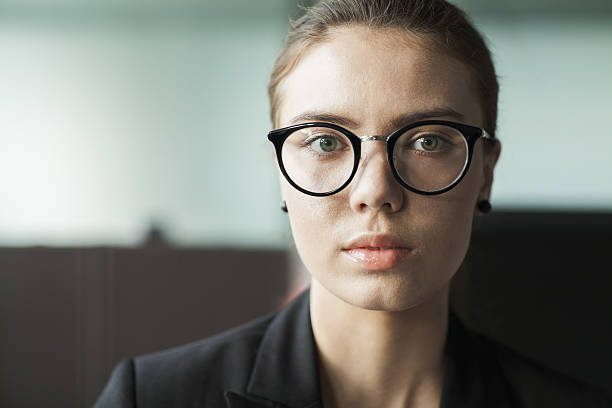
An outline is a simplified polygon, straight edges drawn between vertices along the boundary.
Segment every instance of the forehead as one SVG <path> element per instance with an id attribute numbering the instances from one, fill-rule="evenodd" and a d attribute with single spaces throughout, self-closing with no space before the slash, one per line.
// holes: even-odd
<path id="1" fill-rule="evenodd" d="M 279 105 L 278 118 L 280 127 L 290 124 L 293 118 L 307 112 L 322 112 L 345 117 L 356 123 L 359 131 L 367 128 L 386 129 L 398 117 L 431 110 L 453 110 L 463 115 L 465 123 L 482 126 L 482 114 L 473 79 L 467 67 L 457 60 L 427 46 L 426 41 L 408 33 L 389 29 L 372 29 L 360 26 L 333 29 L 325 41 L 312 45 L 306 49 L 297 65 L 279 85 Z"/>

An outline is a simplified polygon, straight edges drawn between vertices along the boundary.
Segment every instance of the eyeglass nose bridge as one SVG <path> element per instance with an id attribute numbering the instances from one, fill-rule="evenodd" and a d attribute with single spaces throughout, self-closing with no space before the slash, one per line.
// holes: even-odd
<path id="1" fill-rule="evenodd" d="M 384 136 L 370 135 L 368 136 L 363 136 L 359 138 L 362 142 L 373 140 L 379 141 L 383 141 L 387 142 L 389 140 L 389 136 Z"/>

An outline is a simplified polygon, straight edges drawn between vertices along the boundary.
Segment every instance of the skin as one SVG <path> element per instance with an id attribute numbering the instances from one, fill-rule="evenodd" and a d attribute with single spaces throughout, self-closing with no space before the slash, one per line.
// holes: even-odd
<path id="1" fill-rule="evenodd" d="M 312 197 L 295 190 L 281 176 L 281 193 L 287 204 L 292 231 L 299 255 L 311 275 L 311 315 L 313 331 L 319 354 L 322 393 L 325 406 L 439 407 L 443 375 L 443 351 L 447 327 L 449 281 L 459 267 L 467 250 L 477 200 L 489 198 L 494 167 L 500 150 L 498 142 L 485 151 L 480 140 L 476 145 L 470 169 L 459 185 L 449 192 L 435 196 L 418 195 L 403 188 L 393 177 L 387 161 L 384 142 L 374 141 L 362 143 L 362 156 L 358 172 L 349 186 L 337 194 L 326 197 Z M 451 110 L 461 114 L 459 118 L 446 114 L 427 117 L 455 121 L 482 127 L 482 109 L 470 72 L 462 63 L 433 49 L 407 32 L 352 26 L 333 29 L 326 41 L 309 47 L 296 67 L 280 84 L 280 99 L 277 128 L 310 120 L 295 118 L 306 113 L 334 115 L 323 120 L 341 125 L 358 135 L 387 135 L 397 129 L 397 122 L 407 115 L 435 110 Z M 360 233 L 383 233 L 391 235 L 410 245 L 412 251 L 398 266 L 382 271 L 367 270 L 347 257 L 341 250 Z"/>

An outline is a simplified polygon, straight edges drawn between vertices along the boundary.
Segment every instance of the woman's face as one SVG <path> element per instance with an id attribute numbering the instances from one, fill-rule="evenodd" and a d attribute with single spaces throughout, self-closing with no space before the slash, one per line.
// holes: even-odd
<path id="1" fill-rule="evenodd" d="M 418 195 L 405 189 L 394 179 L 387 160 L 385 143 L 381 141 L 364 142 L 358 171 L 351 183 L 341 192 L 325 197 L 308 196 L 293 188 L 281 177 L 282 195 L 287 204 L 290 222 L 296 246 L 302 260 L 314 279 L 330 293 L 349 303 L 362 308 L 391 311 L 404 310 L 417 305 L 445 289 L 464 258 L 469 242 L 472 221 L 477 200 L 488 198 L 496 152 L 485 155 L 481 140 L 476 144 L 470 169 L 462 181 L 451 191 L 435 196 Z M 328 40 L 310 47 L 295 68 L 280 84 L 279 127 L 317 120 L 338 124 L 358 135 L 388 135 L 399 126 L 412 122 L 415 114 L 420 119 L 444 119 L 482 127 L 483 117 L 473 80 L 467 68 L 455 59 L 419 46 L 417 41 L 407 33 L 361 27 L 333 29 Z"/>

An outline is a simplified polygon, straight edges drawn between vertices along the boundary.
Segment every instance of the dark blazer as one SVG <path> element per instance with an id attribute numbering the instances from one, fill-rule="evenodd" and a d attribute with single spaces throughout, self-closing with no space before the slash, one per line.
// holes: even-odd
<path id="1" fill-rule="evenodd" d="M 311 327 L 309 307 L 309 292 L 306 291 L 277 314 L 266 316 L 221 334 L 187 345 L 123 361 L 117 366 L 94 408 L 193 408 L 198 407 L 241 408 L 318 408 L 322 407 L 317 368 L 317 356 Z M 489 408 L 520 407 L 530 408 L 599 407 L 612 407 L 612 400 L 595 388 L 540 365 L 521 356 L 504 346 L 467 329 L 458 318 L 451 313 L 445 353 L 445 368 L 441 404 L 442 408 L 484 407 Z"/>

